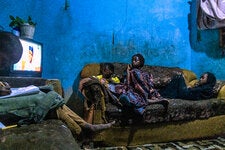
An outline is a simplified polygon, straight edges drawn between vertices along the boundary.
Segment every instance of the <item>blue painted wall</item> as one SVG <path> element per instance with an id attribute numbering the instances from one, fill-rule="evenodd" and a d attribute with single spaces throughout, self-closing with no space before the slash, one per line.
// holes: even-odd
<path id="1" fill-rule="evenodd" d="M 44 47 L 43 78 L 57 78 L 61 80 L 66 93 L 69 93 L 76 84 L 79 73 L 83 66 L 92 62 L 101 62 L 105 61 L 112 62 L 130 62 L 131 56 L 135 53 L 142 53 L 146 59 L 146 64 L 166 66 L 176 66 L 193 70 L 199 75 L 203 71 L 213 71 L 219 78 L 224 79 L 224 74 L 223 67 L 224 59 L 220 54 L 221 51 L 218 46 L 218 31 L 205 31 L 197 32 L 195 20 L 196 20 L 195 14 L 189 15 L 190 12 L 195 13 L 195 1 L 191 2 L 183 0 L 115 0 L 67 0 L 69 7 L 65 9 L 65 4 L 66 0 L 35 0 L 25 0 L 21 1 L 15 0 L 0 0 L 1 3 L 0 8 L 1 11 L 0 16 L 1 20 L 0 24 L 7 31 L 12 30 L 8 27 L 9 21 L 9 15 L 26 17 L 30 14 L 37 23 L 34 39 L 43 43 Z"/>

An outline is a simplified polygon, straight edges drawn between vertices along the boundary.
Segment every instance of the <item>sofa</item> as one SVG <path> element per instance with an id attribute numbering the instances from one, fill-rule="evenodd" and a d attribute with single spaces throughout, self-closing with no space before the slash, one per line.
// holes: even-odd
<path id="1" fill-rule="evenodd" d="M 7 124 L 8 129 L 0 130 L 0 149 L 8 150 L 15 149 L 58 149 L 58 150 L 63 149 L 72 150 L 77 149 L 81 149 L 77 142 L 76 137 L 75 138 L 69 128 L 60 120 L 51 118 L 46 118 L 39 123 L 33 124 L 24 125 L 15 127 L 15 124 Z M 60 95 L 63 96 L 63 91 L 61 83 L 58 79 L 49 79 L 34 77 L 10 77 L 0 76 L 0 81 L 8 82 L 12 88 L 25 87 L 30 85 L 41 86 L 52 86 L 55 91 Z M 16 122 L 16 116 L 10 115 L 5 115 L 0 113 L 0 120 L 4 122 Z M 52 116 L 51 112 L 50 110 L 48 116 Z"/>
<path id="2" fill-rule="evenodd" d="M 95 145 L 116 146 L 130 146 L 154 143 L 186 140 L 207 138 L 217 136 L 225 132 L 225 82 L 221 80 L 218 80 L 214 88 L 214 98 L 205 100 L 200 100 L 196 101 L 177 99 L 168 99 L 169 103 L 167 110 L 160 104 L 156 104 L 147 106 L 145 116 L 139 116 L 133 113 L 125 112 L 112 102 L 102 102 L 102 97 L 104 100 L 104 91 L 103 96 L 99 99 L 101 107 L 96 107 L 94 111 L 93 123 L 103 123 L 107 121 L 109 122 L 113 120 L 117 122 L 115 126 L 109 129 L 96 133 L 89 138 Z M 152 74 L 154 78 L 154 86 L 158 89 L 162 88 L 169 83 L 172 77 L 178 73 L 182 73 L 184 75 L 186 84 L 192 87 L 198 80 L 196 75 L 193 71 L 176 67 L 169 67 L 145 65 L 142 69 Z M 80 73 L 80 80 L 92 76 L 97 76 L 100 72 L 100 63 L 90 63 L 83 67 Z M 122 75 L 128 64 L 114 62 L 115 74 Z M 86 97 L 79 93 L 79 101 L 83 102 Z M 72 106 L 76 108 L 81 106 Z"/>

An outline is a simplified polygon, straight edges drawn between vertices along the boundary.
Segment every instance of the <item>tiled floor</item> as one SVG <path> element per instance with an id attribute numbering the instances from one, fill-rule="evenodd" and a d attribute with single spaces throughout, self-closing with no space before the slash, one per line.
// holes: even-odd
<path id="1" fill-rule="evenodd" d="M 184 141 L 176 142 L 162 143 L 152 144 L 148 144 L 137 146 L 130 146 L 124 147 L 126 146 L 110 147 L 106 147 L 88 148 L 84 148 L 84 150 L 225 150 L 225 137 L 221 136 L 219 137 L 209 139 L 192 141 Z"/>

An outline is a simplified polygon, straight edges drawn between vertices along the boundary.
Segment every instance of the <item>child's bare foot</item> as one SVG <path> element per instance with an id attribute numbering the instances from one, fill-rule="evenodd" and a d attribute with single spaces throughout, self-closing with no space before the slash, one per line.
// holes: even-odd
<path id="1" fill-rule="evenodd" d="M 84 125 L 84 128 L 89 129 L 92 131 L 97 132 L 95 131 L 99 131 L 110 128 L 111 127 L 115 124 L 115 121 L 112 122 L 104 124 L 90 124 L 88 123 Z"/>

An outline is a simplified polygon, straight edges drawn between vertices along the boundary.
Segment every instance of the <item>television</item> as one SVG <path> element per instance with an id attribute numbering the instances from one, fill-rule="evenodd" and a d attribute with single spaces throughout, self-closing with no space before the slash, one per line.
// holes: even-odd
<path id="1" fill-rule="evenodd" d="M 42 75 L 42 60 L 43 44 L 39 42 L 35 41 L 31 39 L 19 38 L 23 48 L 23 52 L 21 57 L 19 61 L 15 64 L 14 64 L 10 67 L 10 71 L 9 75 L 11 76 L 34 77 L 41 77 Z"/>

